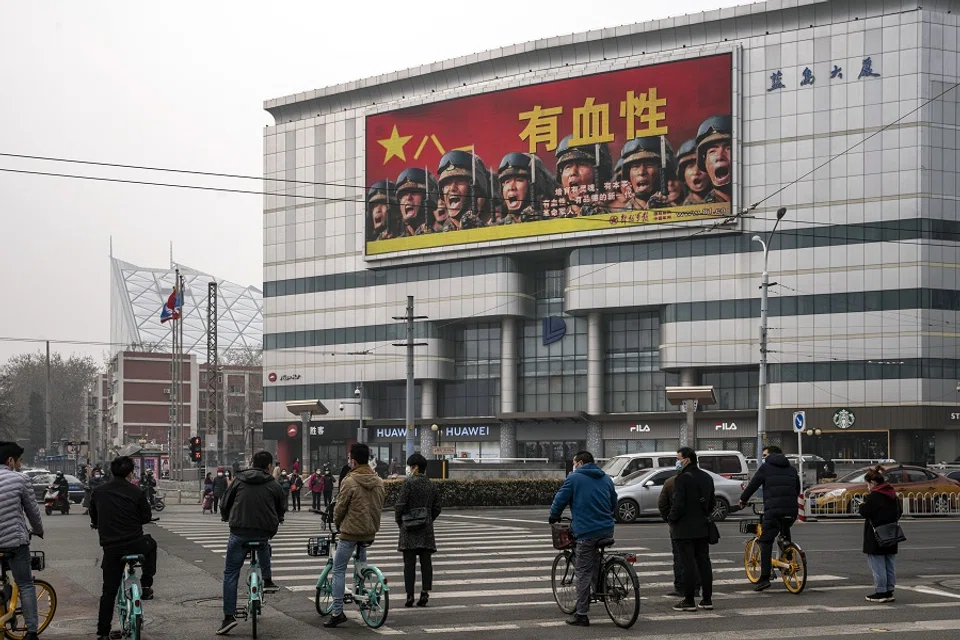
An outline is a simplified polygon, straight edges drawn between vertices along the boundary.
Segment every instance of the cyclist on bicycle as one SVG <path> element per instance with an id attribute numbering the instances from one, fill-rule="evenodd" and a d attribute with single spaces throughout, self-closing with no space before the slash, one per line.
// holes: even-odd
<path id="1" fill-rule="evenodd" d="M 141 553 L 144 557 L 141 580 L 142 590 L 141 600 L 153 599 L 153 582 L 157 567 L 157 544 L 150 535 L 143 533 L 143 525 L 151 522 L 151 509 L 143 492 L 132 483 L 134 476 L 134 460 L 127 456 L 120 456 L 111 462 L 112 480 L 99 486 L 91 495 L 89 512 L 92 528 L 98 529 L 100 545 L 104 549 L 101 564 L 103 582 L 97 627 L 98 640 L 105 640 L 109 638 L 116 596 L 122 583 L 125 564 L 122 557 Z"/>
<path id="2" fill-rule="evenodd" d="M 264 592 L 275 592 L 279 588 L 272 580 L 270 540 L 275 536 L 283 520 L 286 507 L 284 493 L 272 474 L 274 460 L 269 452 L 261 451 L 253 455 L 252 468 L 241 471 L 227 489 L 220 507 L 221 517 L 224 522 L 229 522 L 230 534 L 227 544 L 222 586 L 224 619 L 216 635 L 224 635 L 237 626 L 236 616 L 237 587 L 240 572 L 246 557 L 244 543 L 256 541 L 264 543 L 257 555 L 264 581 L 263 588 Z"/>
<path id="3" fill-rule="evenodd" d="M 140 486 L 147 498 L 148 504 L 153 507 L 155 499 L 157 483 L 152 469 L 147 469 L 140 482 Z"/>
<path id="4" fill-rule="evenodd" d="M 25 514 L 35 536 L 42 538 L 44 533 L 41 517 L 34 491 L 27 476 L 20 473 L 24 449 L 14 442 L 0 442 L 0 551 L 4 554 L 19 590 L 23 616 L 28 630 L 23 640 L 37 640 L 38 619 L 37 600 L 33 579 L 29 541 L 30 534 L 24 519 Z"/>
<path id="5" fill-rule="evenodd" d="M 571 529 L 576 539 L 575 567 L 577 603 L 576 610 L 566 623 L 573 626 L 589 626 L 590 587 L 597 582 L 600 566 L 600 551 L 598 543 L 601 539 L 612 536 L 614 532 L 617 495 L 612 479 L 596 465 L 593 455 L 587 451 L 581 451 L 575 454 L 573 461 L 573 470 L 557 493 L 551 507 L 549 519 L 550 525 L 558 522 L 565 508 L 570 506 L 572 520 Z"/>
<path id="6" fill-rule="evenodd" d="M 779 446 L 771 445 L 763 449 L 763 462 L 740 497 L 740 507 L 744 508 L 758 488 L 763 487 L 763 501 L 764 505 L 759 543 L 761 553 L 759 582 L 754 586 L 754 591 L 760 592 L 770 587 L 772 548 L 774 541 L 781 532 L 781 526 L 786 539 L 790 540 L 790 526 L 798 517 L 798 496 L 800 492 L 800 482 L 797 470 L 792 467 Z M 790 517 L 789 523 L 783 520 Z"/>

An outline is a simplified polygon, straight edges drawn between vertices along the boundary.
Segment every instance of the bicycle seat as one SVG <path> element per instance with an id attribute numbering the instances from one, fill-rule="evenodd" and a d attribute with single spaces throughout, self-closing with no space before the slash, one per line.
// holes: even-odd
<path id="1" fill-rule="evenodd" d="M 243 543 L 243 549 L 260 549 L 264 544 L 260 541 L 247 541 Z"/>
<path id="2" fill-rule="evenodd" d="M 140 554 L 133 554 L 129 555 L 125 555 L 122 559 L 126 564 L 142 564 L 145 560 L 144 555 Z"/>
<path id="3" fill-rule="evenodd" d="M 603 548 L 615 545 L 615 539 L 612 537 L 606 537 L 598 540 L 597 544 L 599 548 Z"/>

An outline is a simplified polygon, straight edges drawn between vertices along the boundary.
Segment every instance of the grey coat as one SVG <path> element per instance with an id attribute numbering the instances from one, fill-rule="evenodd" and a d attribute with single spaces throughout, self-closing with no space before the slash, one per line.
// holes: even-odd
<path id="1" fill-rule="evenodd" d="M 411 550 L 424 550 L 436 551 L 436 547 L 433 522 L 441 513 L 439 487 L 424 475 L 418 475 L 409 477 L 404 481 L 395 505 L 395 515 L 397 524 L 399 528 L 398 551 Z M 417 507 L 424 507 L 430 510 L 431 517 L 427 525 L 408 532 L 402 524 L 402 515 Z"/>

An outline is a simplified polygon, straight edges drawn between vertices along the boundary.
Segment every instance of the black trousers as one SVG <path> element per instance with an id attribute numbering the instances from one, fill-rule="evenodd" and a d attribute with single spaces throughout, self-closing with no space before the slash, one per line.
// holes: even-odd
<path id="1" fill-rule="evenodd" d="M 709 556 L 709 545 L 706 537 L 700 539 L 676 540 L 679 548 L 683 567 L 683 580 L 685 600 L 694 601 L 696 589 L 698 581 L 702 586 L 702 595 L 704 600 L 708 601 L 712 600 L 712 591 L 713 581 L 712 568 Z"/>
<path id="2" fill-rule="evenodd" d="M 403 550 L 404 570 L 404 580 L 405 590 L 408 597 L 413 597 L 415 591 L 416 575 L 416 567 L 417 559 L 419 558 L 422 574 L 422 591 L 428 592 L 432 590 L 433 569 L 432 564 L 432 551 L 427 549 Z"/>
<path id="3" fill-rule="evenodd" d="M 293 509 L 299 511 L 301 508 L 301 494 L 300 490 L 295 492 L 291 492 L 292 501 L 292 505 Z"/>
<path id="4" fill-rule="evenodd" d="M 220 500 L 221 500 L 222 496 L 215 494 L 214 493 L 213 500 L 213 512 L 216 513 L 218 512 L 218 508 Z"/>
<path id="5" fill-rule="evenodd" d="M 790 531 L 793 521 L 786 523 L 779 517 L 766 517 L 762 519 L 762 532 L 759 538 L 759 543 L 761 555 L 760 578 L 761 581 L 769 581 L 771 574 L 772 545 L 774 541 L 783 529 L 783 533 L 787 540 L 790 540 Z"/>
<path id="6" fill-rule="evenodd" d="M 312 508 L 316 510 L 320 508 L 321 504 L 322 493 L 316 492 L 311 491 L 312 501 Z"/>
<path id="7" fill-rule="evenodd" d="M 100 601 L 97 628 L 98 635 L 106 635 L 110 633 L 111 626 L 117 593 L 123 580 L 124 563 L 122 559 L 125 555 L 140 554 L 145 556 L 140 581 L 143 588 L 152 587 L 157 568 L 157 544 L 150 535 L 145 535 L 139 539 L 120 546 L 103 549 L 103 558 L 101 562 L 103 585 Z"/>
<path id="8" fill-rule="evenodd" d="M 676 591 L 682 593 L 684 592 L 682 555 L 677 540 L 672 540 L 673 567 L 674 577 L 674 586 Z M 696 589 L 695 593 L 699 592 L 702 586 L 699 576 L 696 582 Z"/>
<path id="9" fill-rule="evenodd" d="M 325 490 L 323 493 L 324 507 L 327 508 L 329 507 L 332 501 L 333 492 L 331 487 L 330 491 Z"/>

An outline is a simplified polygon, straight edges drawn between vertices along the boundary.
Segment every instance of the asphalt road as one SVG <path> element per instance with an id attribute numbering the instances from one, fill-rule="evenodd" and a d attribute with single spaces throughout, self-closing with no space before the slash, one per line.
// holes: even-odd
<path id="1" fill-rule="evenodd" d="M 893 633 L 922 633 L 924 638 L 957 638 L 960 634 L 956 613 L 960 598 L 960 520 L 905 520 L 902 524 L 909 539 L 898 556 L 897 603 L 882 605 L 867 603 L 863 598 L 874 590 L 861 548 L 862 520 L 797 524 L 793 535 L 806 551 L 810 579 L 803 594 L 791 595 L 779 584 L 759 595 L 752 592 L 744 576 L 742 561 L 744 541 L 736 517 L 720 525 L 722 541 L 711 549 L 715 573 L 715 611 L 683 614 L 671 610 L 677 599 L 666 596 L 672 581 L 669 537 L 664 523 L 651 521 L 616 527 L 617 549 L 636 551 L 642 601 L 640 618 L 631 631 L 614 628 L 601 605 L 592 606 L 590 629 L 576 629 L 577 638 L 699 638 L 703 640 L 748 640 L 754 638 L 828 638 Z M 549 575 L 552 557 L 546 509 L 510 510 L 448 510 L 438 522 L 435 585 L 428 608 L 404 608 L 402 565 L 395 546 L 396 528 L 386 513 L 379 542 L 370 549 L 368 561 L 381 567 L 390 580 L 391 606 L 387 624 L 375 633 L 386 635 L 466 636 L 479 639 L 507 633 L 512 638 L 551 638 L 566 631 L 563 615 L 552 600 Z M 147 528 L 161 545 L 155 600 L 146 603 L 145 639 L 212 638 L 221 618 L 220 583 L 227 530 L 217 517 L 200 514 L 199 506 L 169 506 L 160 516 L 162 521 Z M 267 600 L 259 637 L 271 639 L 306 637 L 362 637 L 373 633 L 362 625 L 355 607 L 345 609 L 352 620 L 332 632 L 325 631 L 312 603 L 316 578 L 325 559 L 307 557 L 304 542 L 318 526 L 318 516 L 304 512 L 291 514 L 274 542 L 274 580 L 284 589 Z M 46 551 L 48 568 L 41 576 L 54 584 L 59 600 L 56 618 L 42 638 L 92 638 L 101 583 L 96 535 L 79 509 L 66 516 L 46 516 L 47 538 L 33 545 Z M 250 637 L 250 624 L 241 623 L 228 637 Z"/>

